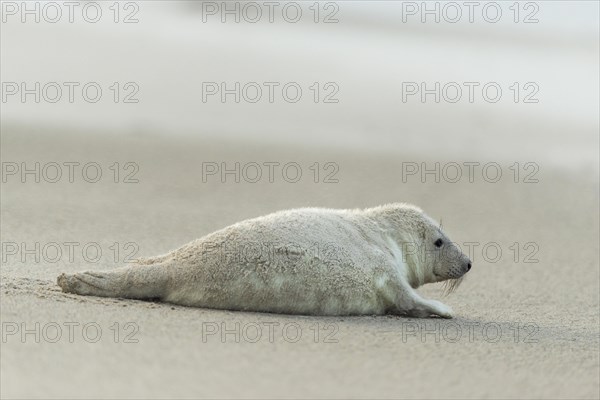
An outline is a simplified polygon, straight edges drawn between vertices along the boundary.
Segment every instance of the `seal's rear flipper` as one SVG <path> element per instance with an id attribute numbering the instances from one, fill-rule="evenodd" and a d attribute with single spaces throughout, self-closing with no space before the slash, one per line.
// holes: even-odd
<path id="1" fill-rule="evenodd" d="M 169 260 L 173 256 L 170 254 L 164 254 L 164 255 L 153 257 L 140 257 L 132 260 L 127 264 L 134 265 L 150 265 L 159 263 L 163 263 Z"/>
<path id="2" fill-rule="evenodd" d="M 138 299 L 144 299 L 163 298 L 168 280 L 168 276 L 164 268 L 161 264 L 152 264 L 154 265 L 134 266 L 119 268 L 112 271 L 88 271 L 70 275 L 62 273 L 57 279 L 57 284 L 61 287 L 64 292 L 86 295 L 105 297 L 116 297 Z"/>

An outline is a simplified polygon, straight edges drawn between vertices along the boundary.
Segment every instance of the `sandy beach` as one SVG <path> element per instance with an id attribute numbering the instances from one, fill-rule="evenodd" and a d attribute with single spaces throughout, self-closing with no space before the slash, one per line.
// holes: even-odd
<path id="1" fill-rule="evenodd" d="M 393 158 L 353 153 L 255 145 L 193 139 L 175 142 L 159 136 L 97 135 L 85 138 L 75 132 L 55 132 L 51 137 L 26 128 L 3 127 L 2 158 L 44 163 L 72 161 L 99 163 L 108 178 L 90 184 L 74 174 L 74 182 L 21 182 L 21 177 L 9 176 L 2 192 L 2 241 L 18 243 L 17 255 L 5 253 L 2 268 L 2 394 L 4 398 L 367 398 L 596 398 L 598 394 L 598 228 L 597 183 L 591 177 L 540 169 L 538 184 L 513 183 L 510 178 L 493 184 L 482 181 L 455 183 L 401 182 L 402 163 L 431 161 L 409 154 Z M 302 206 L 363 207 L 401 200 L 421 205 L 431 216 L 443 219 L 444 228 L 457 243 L 480 242 L 473 254 L 474 267 L 459 290 L 444 299 L 457 313 L 455 320 L 421 320 L 392 317 L 304 317 L 195 309 L 159 303 L 63 295 L 54 281 L 59 273 L 116 268 L 113 244 L 121 248 L 118 261 L 135 250 L 135 256 L 149 256 L 162 253 L 236 221 L 287 208 Z M 217 160 L 248 162 L 296 162 L 306 170 L 315 162 L 334 162 L 339 166 L 338 183 L 314 183 L 312 175 L 293 184 L 282 180 L 254 183 L 202 179 L 202 163 Z M 109 166 L 115 162 L 139 164 L 138 183 L 115 183 Z M 426 285 L 420 292 L 432 298 L 442 298 L 441 285 Z M 86 259 L 82 250 L 87 243 L 97 243 L 104 253 L 97 262 L 93 247 Z M 502 258 L 481 251 L 485 243 L 495 243 L 502 251 Z M 55 248 L 47 244 L 56 242 L 64 252 L 56 261 Z M 65 242 L 77 242 L 70 260 Z M 521 248 L 516 260 L 511 247 L 516 241 Z M 39 262 L 35 260 L 35 241 L 40 243 Z M 522 249 L 526 243 L 534 243 L 538 250 Z M 22 335 L 21 328 L 35 331 L 39 332 Z M 125 248 L 132 241 L 137 247 Z"/>

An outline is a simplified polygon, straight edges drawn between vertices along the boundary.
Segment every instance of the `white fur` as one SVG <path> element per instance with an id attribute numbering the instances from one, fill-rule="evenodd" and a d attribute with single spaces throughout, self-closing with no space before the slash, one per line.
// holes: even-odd
<path id="1" fill-rule="evenodd" d="M 393 313 L 419 317 L 434 315 L 449 318 L 453 315 L 450 308 L 437 301 L 423 299 L 413 289 L 425 283 L 439 281 L 446 271 L 456 271 L 457 265 L 446 265 L 403 252 L 403 245 L 408 242 L 421 246 L 429 245 L 442 233 L 432 220 L 416 207 L 404 204 L 392 204 L 364 210 L 341 210 L 310 208 L 283 211 L 240 222 L 196 240 L 163 256 L 141 260 L 137 264 L 106 272 L 88 272 L 58 277 L 58 283 L 64 291 L 88 295 L 133 298 L 159 298 L 163 301 L 190 306 L 225 309 L 312 315 L 352 315 Z M 249 250 L 261 245 L 265 250 L 248 255 L 239 249 Z"/>

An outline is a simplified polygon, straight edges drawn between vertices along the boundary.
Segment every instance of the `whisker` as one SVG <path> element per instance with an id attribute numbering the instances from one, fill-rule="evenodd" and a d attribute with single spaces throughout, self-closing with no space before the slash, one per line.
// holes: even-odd
<path id="1" fill-rule="evenodd" d="M 444 281 L 443 286 L 443 296 L 447 296 L 457 290 L 457 289 L 460 285 L 464 279 L 464 275 L 463 277 L 456 279 L 451 279 Z"/>

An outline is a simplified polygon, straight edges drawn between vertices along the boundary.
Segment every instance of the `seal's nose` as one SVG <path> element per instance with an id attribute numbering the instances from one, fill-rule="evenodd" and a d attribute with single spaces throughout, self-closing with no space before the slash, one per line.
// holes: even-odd
<path id="1" fill-rule="evenodd" d="M 465 261 L 466 261 L 463 265 L 463 274 L 465 274 L 470 271 L 471 267 L 472 267 L 471 260 L 467 258 Z"/>

